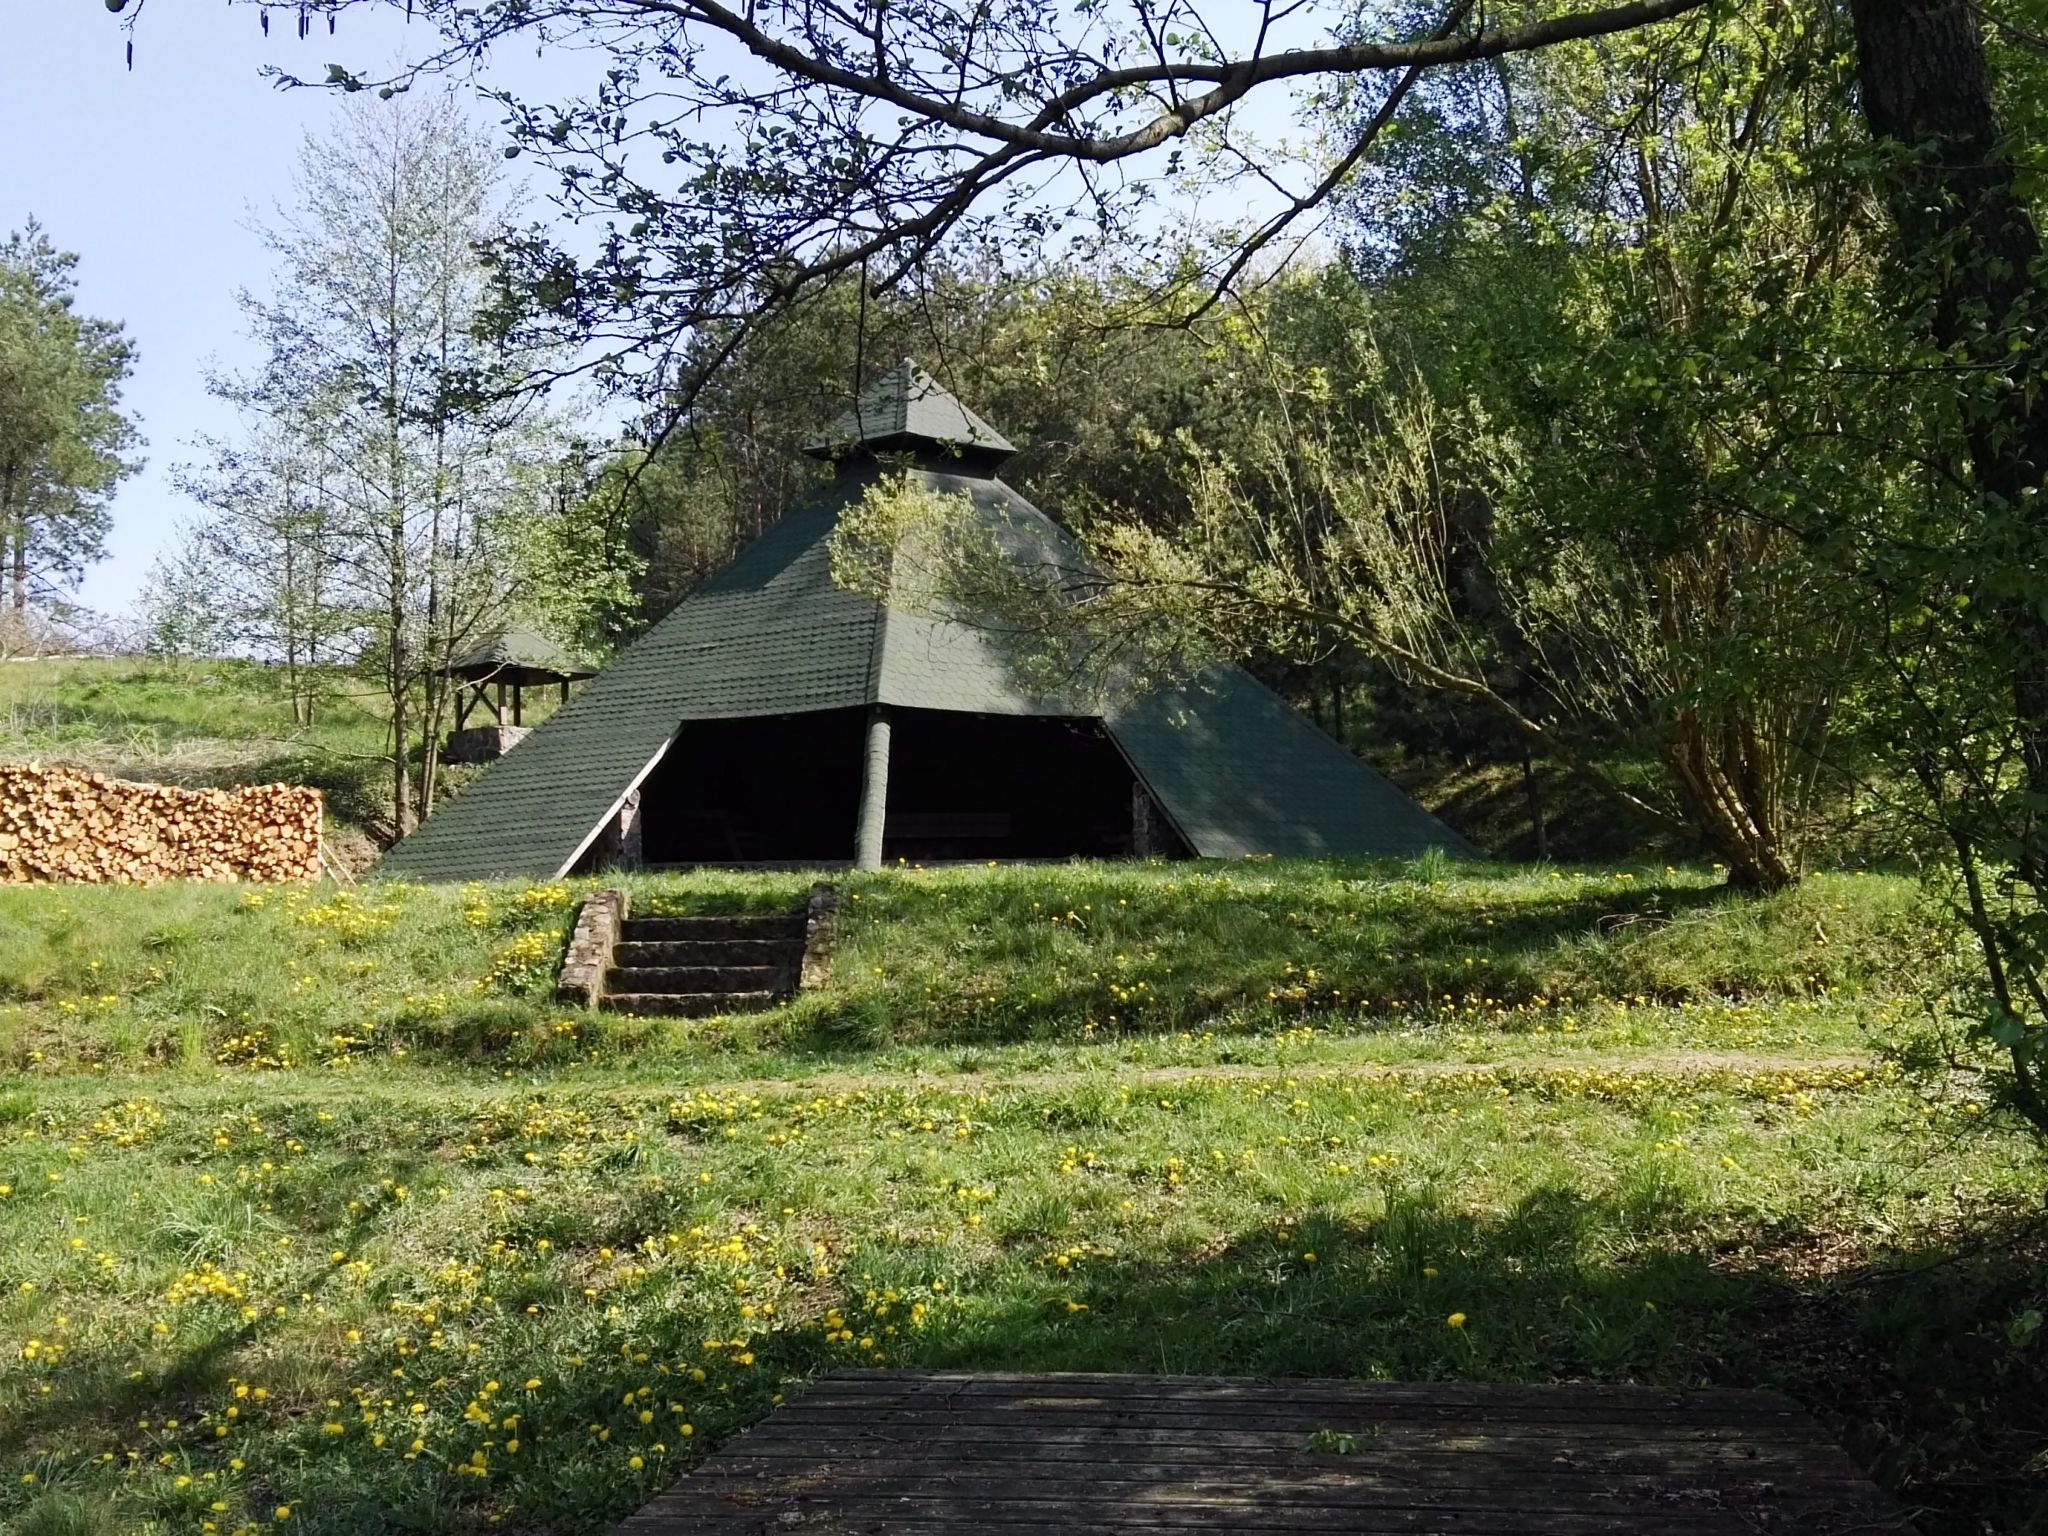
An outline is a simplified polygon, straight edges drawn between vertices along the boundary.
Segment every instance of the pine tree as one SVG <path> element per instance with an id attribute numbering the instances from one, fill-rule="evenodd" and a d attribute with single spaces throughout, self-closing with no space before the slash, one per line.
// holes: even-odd
<path id="1" fill-rule="evenodd" d="M 119 323 L 78 314 L 75 304 L 77 256 L 59 251 L 34 220 L 0 244 L 0 549 L 13 625 L 24 626 L 31 600 L 53 601 L 75 585 L 85 566 L 103 555 L 110 520 L 107 503 L 117 483 L 140 467 L 128 454 L 141 442 L 134 423 L 121 411 L 121 390 L 133 367 L 134 351 Z"/>

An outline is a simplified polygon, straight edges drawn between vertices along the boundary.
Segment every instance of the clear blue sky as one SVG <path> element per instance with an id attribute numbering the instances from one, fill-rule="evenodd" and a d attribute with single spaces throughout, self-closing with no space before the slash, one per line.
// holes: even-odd
<path id="1" fill-rule="evenodd" d="M 194 457 L 193 438 L 232 430 L 233 414 L 205 394 L 204 377 L 211 363 L 232 369 L 255 360 L 242 334 L 236 291 L 265 285 L 268 262 L 249 224 L 288 197 L 301 135 L 321 129 L 334 99 L 322 90 L 279 90 L 260 75 L 266 63 L 317 79 L 330 59 L 372 71 L 425 48 L 433 37 L 383 8 L 348 13 L 332 39 L 321 22 L 302 43 L 291 11 L 278 9 L 266 39 L 254 8 L 207 0 L 150 0 L 138 30 L 133 71 L 124 62 L 125 33 L 97 0 L 2 0 L 9 12 L 0 78 L 0 232 L 38 217 L 59 247 L 79 253 L 80 304 L 87 312 L 125 322 L 140 356 L 126 399 L 148 440 L 146 468 L 117 492 L 109 557 L 89 571 L 79 596 L 87 606 L 115 616 L 127 611 L 187 506 L 168 483 L 171 465 Z M 546 77 L 587 76 L 587 56 L 559 73 L 528 58 L 501 62 L 493 78 L 538 95 Z M 1283 96 L 1256 103 L 1262 133 L 1284 134 L 1288 107 Z M 1230 216 L 1242 215 L 1245 192 L 1238 189 Z"/>
<path id="2" fill-rule="evenodd" d="M 235 302 L 237 288 L 263 286 L 267 263 L 249 218 L 287 197 L 300 135 L 321 126 L 333 103 L 325 91 L 279 91 L 258 73 L 266 62 L 318 77 L 329 58 L 376 66 L 397 56 L 407 40 L 397 18 L 382 13 L 345 18 L 337 39 L 320 27 L 302 44 L 290 13 L 279 11 L 265 39 L 254 10 L 195 0 L 154 0 L 143 16 L 132 74 L 126 69 L 121 27 L 97 0 L 8 0 L 7 49 L 0 53 L 0 229 L 18 229 L 32 213 L 61 248 L 79 253 L 80 303 L 89 313 L 125 321 L 140 357 L 127 397 L 149 441 L 146 469 L 118 491 L 110 557 L 89 572 L 80 596 L 88 606 L 114 614 L 126 609 L 185 506 L 167 483 L 170 464 L 193 457 L 187 443 L 200 432 L 228 430 L 233 416 L 205 395 L 202 379 L 211 359 L 232 366 L 250 359 Z"/>

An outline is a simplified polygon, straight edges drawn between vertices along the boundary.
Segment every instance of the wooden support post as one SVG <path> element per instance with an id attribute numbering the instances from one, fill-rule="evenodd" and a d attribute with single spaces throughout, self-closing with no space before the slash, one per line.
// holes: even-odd
<path id="1" fill-rule="evenodd" d="M 570 682 L 565 678 L 560 681 L 559 688 L 559 704 L 566 704 L 569 697 Z"/>
<path id="2" fill-rule="evenodd" d="M 502 726 L 504 722 L 505 710 L 505 684 L 501 681 L 496 684 L 494 711 L 496 723 Z"/>
<path id="3" fill-rule="evenodd" d="M 877 704 L 871 711 L 867 727 L 862 790 L 857 828 L 855 866 L 862 870 L 878 870 L 882 866 L 889 770 L 891 727 L 885 708 Z"/>
<path id="4" fill-rule="evenodd" d="M 1157 852 L 1157 839 L 1154 827 L 1154 810 L 1152 798 L 1143 782 L 1134 779 L 1132 785 L 1132 811 L 1131 852 L 1134 857 L 1146 858 Z"/>
<path id="5" fill-rule="evenodd" d="M 522 724 L 522 691 L 521 684 L 515 680 L 512 688 L 513 712 L 513 725 L 516 727 Z"/>

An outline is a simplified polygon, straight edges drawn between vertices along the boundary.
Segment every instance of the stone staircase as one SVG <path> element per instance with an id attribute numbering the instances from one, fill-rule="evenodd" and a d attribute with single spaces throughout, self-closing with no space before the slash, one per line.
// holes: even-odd
<path id="1" fill-rule="evenodd" d="M 644 1015 L 710 1015 L 765 1008 L 794 993 L 799 985 L 808 928 L 805 912 L 778 915 L 625 917 L 605 970 L 601 1006 L 609 1010 Z"/>

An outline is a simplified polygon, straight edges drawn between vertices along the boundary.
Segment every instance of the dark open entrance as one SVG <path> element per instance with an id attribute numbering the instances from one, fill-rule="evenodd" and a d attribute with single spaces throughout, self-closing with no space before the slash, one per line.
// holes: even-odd
<path id="1" fill-rule="evenodd" d="M 641 791 L 642 859 L 651 864 L 800 862 L 830 864 L 851 859 L 858 806 L 866 711 L 852 708 L 804 715 L 687 722 Z"/>
<path id="2" fill-rule="evenodd" d="M 892 744 L 884 855 L 889 860 L 1031 859 L 1121 856 L 1133 852 L 1133 774 L 1099 721 L 892 710 Z"/>
<path id="3" fill-rule="evenodd" d="M 1128 856 L 1134 852 L 1185 853 L 1169 825 L 1138 789 L 1130 767 L 1098 720 L 977 715 L 925 710 L 893 710 L 884 857 L 922 861 Z M 639 821 L 643 858 L 648 864 L 847 863 L 853 857 L 868 712 L 855 709 L 798 715 L 687 723 L 642 789 Z"/>

